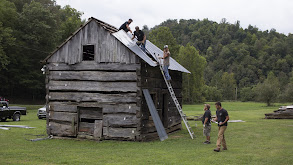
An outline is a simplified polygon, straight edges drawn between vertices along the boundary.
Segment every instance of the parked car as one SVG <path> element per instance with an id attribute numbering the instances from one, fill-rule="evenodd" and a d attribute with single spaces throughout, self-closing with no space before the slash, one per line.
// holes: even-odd
<path id="1" fill-rule="evenodd" d="M 46 105 L 44 106 L 43 107 L 38 109 L 37 115 L 39 119 L 46 118 Z"/>
<path id="2" fill-rule="evenodd" d="M 0 101 L 0 120 L 2 121 L 6 121 L 7 118 L 12 119 L 14 120 L 12 121 L 20 121 L 21 114 L 22 115 L 26 115 L 26 107 L 22 107 L 14 106 L 11 107 L 9 106 L 7 101 Z"/>

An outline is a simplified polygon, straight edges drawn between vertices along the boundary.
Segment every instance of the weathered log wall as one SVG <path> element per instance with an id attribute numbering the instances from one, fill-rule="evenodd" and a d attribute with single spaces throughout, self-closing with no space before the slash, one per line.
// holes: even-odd
<path id="1" fill-rule="evenodd" d="M 47 122 L 47 133 L 55 136 L 59 136 L 85 138 L 98 140 L 101 139 L 112 139 L 146 141 L 159 138 L 151 117 L 145 100 L 142 94 L 142 89 L 148 89 L 154 100 L 155 105 L 166 129 L 167 133 L 173 132 L 181 129 L 181 118 L 171 98 L 161 73 L 159 67 L 152 67 L 141 60 L 131 51 L 102 27 L 93 20 L 81 29 L 69 40 L 65 43 L 51 56 L 47 60 L 46 84 Z M 182 73 L 177 71 L 169 71 L 172 78 L 172 85 L 179 102 L 182 103 Z M 94 52 L 95 56 L 94 61 L 82 61 L 83 50 L 83 45 L 94 45 Z"/>
<path id="2" fill-rule="evenodd" d="M 138 74 L 138 86 L 142 89 L 149 89 L 151 95 L 155 105 L 157 109 L 162 122 L 167 132 L 168 133 L 176 131 L 181 129 L 181 118 L 174 103 L 170 95 L 161 73 L 159 67 L 152 67 L 144 63 L 143 62 L 141 69 Z M 141 91 L 139 91 L 140 104 L 141 108 L 141 127 L 140 131 L 141 135 L 140 140 L 145 141 L 151 140 L 158 139 L 158 137 L 154 123 L 151 116 L 146 102 Z M 181 72 L 173 71 L 169 70 L 171 75 L 172 79 L 171 83 L 174 90 L 176 96 L 181 105 L 182 102 L 182 93 L 181 95 L 182 87 L 182 83 Z"/>
<path id="3" fill-rule="evenodd" d="M 128 64 L 133 63 L 137 63 L 139 60 L 139 58 L 119 41 L 106 30 L 95 21 L 91 21 L 78 32 L 52 55 L 48 60 L 49 63 L 55 62 L 60 63 L 71 64 L 69 65 L 80 63 L 82 60 L 83 49 L 83 45 L 94 45 L 95 59 L 96 63 L 124 63 Z"/>
<path id="4" fill-rule="evenodd" d="M 73 65 L 69 65 L 62 63 L 52 63 L 48 64 L 47 69 L 46 87 L 47 91 L 48 115 L 47 129 L 48 133 L 57 136 L 64 136 L 93 139 L 98 140 L 102 138 L 109 139 L 136 140 L 139 133 L 140 121 L 140 110 L 138 102 L 137 94 L 139 90 L 137 86 L 137 71 L 141 66 L 138 64 L 110 64 L 102 63 L 98 64 L 93 61 Z"/>

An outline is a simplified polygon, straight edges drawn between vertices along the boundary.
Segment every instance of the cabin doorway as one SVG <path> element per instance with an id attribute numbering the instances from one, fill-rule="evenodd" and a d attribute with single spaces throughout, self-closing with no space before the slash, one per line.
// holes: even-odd
<path id="1" fill-rule="evenodd" d="M 78 125 L 78 138 L 82 138 L 99 140 L 102 138 L 103 120 L 103 115 L 102 108 L 98 107 L 78 107 L 78 114 L 79 118 Z"/>

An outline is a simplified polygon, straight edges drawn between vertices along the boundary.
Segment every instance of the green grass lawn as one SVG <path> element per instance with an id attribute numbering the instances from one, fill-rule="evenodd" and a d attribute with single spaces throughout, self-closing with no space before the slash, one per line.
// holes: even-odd
<path id="1" fill-rule="evenodd" d="M 0 124 L 19 125 L 26 125 L 37 128 L 32 129 L 12 128 L 9 130 L 0 130 L 0 164 L 103 164 L 283 164 L 292 164 L 293 160 L 293 120 L 283 120 L 263 119 L 265 113 L 270 113 L 277 109 L 282 104 L 276 104 L 272 107 L 267 107 L 262 103 L 223 102 L 222 105 L 228 112 L 231 120 L 244 120 L 244 123 L 229 123 L 228 127 L 225 134 L 228 150 L 217 153 L 212 150 L 216 147 L 217 127 L 214 123 L 212 126 L 211 139 L 212 144 L 208 145 L 204 144 L 205 138 L 202 134 L 202 125 L 200 121 L 191 121 L 189 122 L 195 132 L 196 138 L 192 140 L 185 128 L 181 131 L 170 135 L 168 139 L 162 142 L 158 141 L 148 142 L 107 141 L 100 142 L 83 140 L 70 140 L 54 139 L 32 142 L 29 140 L 44 137 L 46 137 L 46 120 L 39 120 L 37 117 L 37 109 L 43 106 L 27 106 L 28 112 L 27 116 L 22 116 L 21 121 L 17 122 L 10 120 L 6 122 L 0 122 Z M 188 115 L 199 115 L 203 114 L 203 104 L 199 105 L 184 105 L 183 110 Z M 214 103 L 210 103 L 213 116 L 215 113 Z"/>

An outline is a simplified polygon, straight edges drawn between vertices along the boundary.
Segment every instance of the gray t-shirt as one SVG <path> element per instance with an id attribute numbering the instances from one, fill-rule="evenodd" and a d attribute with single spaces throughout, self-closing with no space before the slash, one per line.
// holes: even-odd
<path id="1" fill-rule="evenodd" d="M 169 63 L 170 59 L 170 52 L 168 51 L 166 52 L 164 52 L 164 57 L 167 53 L 168 55 L 168 57 L 164 58 L 164 61 L 163 63 L 166 67 L 166 65 L 170 65 L 170 61 Z"/>

